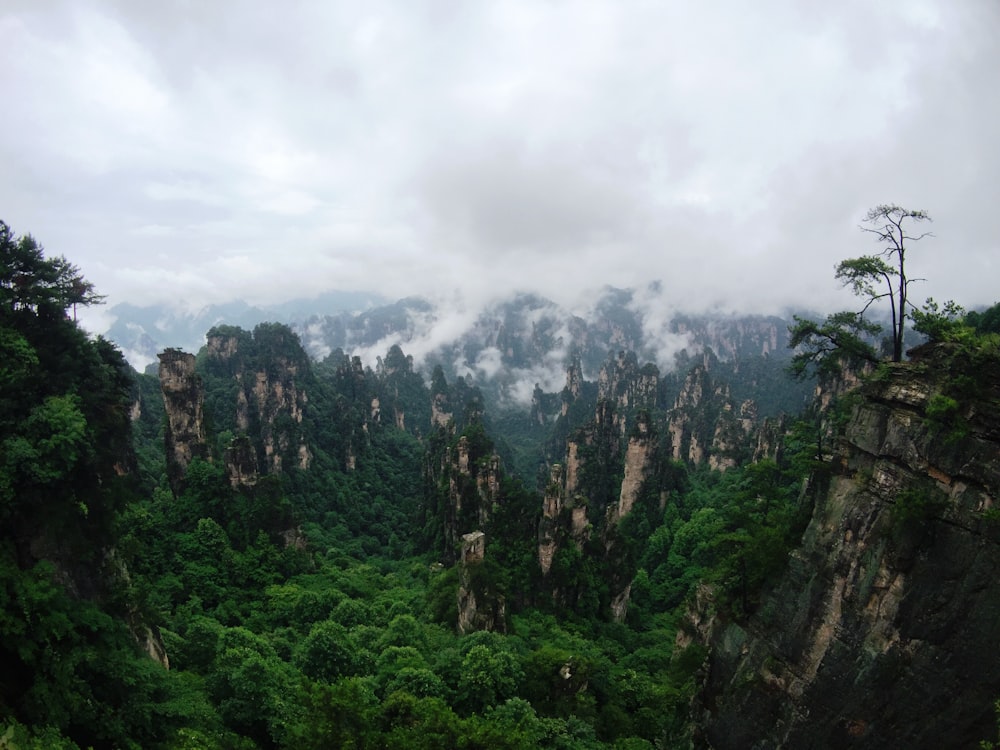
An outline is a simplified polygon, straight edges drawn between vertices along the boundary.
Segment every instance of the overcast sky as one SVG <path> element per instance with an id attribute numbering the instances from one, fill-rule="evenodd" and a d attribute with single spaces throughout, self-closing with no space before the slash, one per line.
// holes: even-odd
<path id="1" fill-rule="evenodd" d="M 175 300 L 191 306 L 237 298 L 264 304 L 336 289 L 377 291 L 391 299 L 414 294 L 480 301 L 511 289 L 534 290 L 566 303 L 605 284 L 634 287 L 660 278 L 664 297 L 681 308 L 779 310 L 783 305 L 844 306 L 832 270 L 836 261 L 877 249 L 857 227 L 868 207 L 889 201 L 931 213 L 935 235 L 910 249 L 910 273 L 929 279 L 915 294 L 976 305 L 1000 300 L 1000 4 L 995 0 L 751 2 L 367 0 L 363 2 L 4 0 L 0 10 L 0 219 L 77 264 L 112 304 Z"/>

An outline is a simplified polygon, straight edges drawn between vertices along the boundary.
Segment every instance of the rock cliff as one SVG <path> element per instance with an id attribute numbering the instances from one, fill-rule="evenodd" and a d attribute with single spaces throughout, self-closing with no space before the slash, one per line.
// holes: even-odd
<path id="1" fill-rule="evenodd" d="M 587 552 L 608 587 L 608 613 L 614 620 L 622 621 L 627 611 L 634 561 L 630 561 L 617 527 L 636 505 L 647 481 L 656 471 L 659 441 L 649 410 L 656 407 L 659 388 L 659 374 L 653 365 L 640 366 L 634 353 L 621 352 L 605 361 L 598 379 L 597 404 L 591 420 L 567 436 L 563 461 L 553 465 L 543 498 L 538 534 L 538 559 L 543 578 L 557 601 L 573 606 L 565 597 L 569 596 L 550 575 L 555 558 L 567 545 Z M 580 392 L 578 367 L 569 368 L 564 396 L 563 420 Z"/>
<path id="2" fill-rule="evenodd" d="M 573 601 L 560 599 L 571 588 L 553 583 L 550 573 L 561 551 L 573 547 L 585 554 L 606 588 L 610 618 L 620 621 L 626 616 L 635 566 L 632 550 L 644 542 L 634 535 L 645 523 L 624 523 L 639 505 L 639 512 L 654 520 L 661 515 L 667 495 L 657 488 L 658 479 L 671 460 L 722 471 L 754 459 L 775 458 L 780 448 L 785 422 L 781 419 L 761 421 L 754 400 L 735 400 L 723 375 L 714 374 L 722 366 L 711 350 L 685 359 L 687 374 L 668 373 L 663 379 L 653 364 L 640 365 L 637 355 L 621 350 L 606 360 L 599 371 L 589 419 L 581 416 L 586 390 L 577 360 L 570 363 L 556 435 L 565 435 L 562 455 L 552 450 L 551 474 L 542 501 L 537 553 L 542 575 L 557 601 L 573 607 Z M 759 343 L 766 351 L 774 337 L 773 323 L 762 324 Z M 661 407 L 670 391 L 676 392 L 672 407 L 664 414 Z"/>
<path id="3" fill-rule="evenodd" d="M 312 456 L 301 429 L 304 408 L 308 402 L 308 394 L 299 382 L 300 371 L 308 370 L 309 364 L 294 335 L 282 326 L 259 326 L 251 340 L 242 330 L 214 329 L 207 335 L 205 354 L 207 368 L 216 373 L 229 372 L 236 382 L 235 426 L 238 433 L 244 436 L 253 431 L 259 453 L 256 464 L 273 473 L 279 472 L 290 463 L 302 469 L 308 469 Z M 241 457 L 247 452 L 234 445 L 234 457 Z M 240 474 L 239 469 L 230 466 L 230 475 Z M 262 350 L 265 355 L 258 363 L 256 354 Z"/>
<path id="4" fill-rule="evenodd" d="M 673 458 L 695 466 L 706 464 L 712 469 L 724 471 L 744 463 L 754 455 L 753 446 L 762 442 L 773 445 L 777 442 L 759 434 L 764 424 L 759 417 L 756 403 L 750 399 L 736 401 L 733 397 L 728 383 L 713 376 L 713 371 L 718 365 L 718 361 L 712 353 L 706 351 L 685 376 L 669 413 L 667 424 Z M 767 450 L 761 445 L 764 454 Z"/>
<path id="5" fill-rule="evenodd" d="M 440 466 L 434 474 L 436 481 L 446 486 L 445 539 L 450 548 L 458 548 L 464 535 L 481 528 L 489 523 L 492 512 L 500 498 L 500 460 L 482 430 L 478 429 L 461 436 L 443 453 Z"/>
<path id="6" fill-rule="evenodd" d="M 814 512 L 800 548 L 791 557 L 784 577 L 749 622 L 740 625 L 712 615 L 711 597 L 704 591 L 680 641 L 696 637 L 711 647 L 704 683 L 695 703 L 700 746 L 716 748 L 814 747 L 915 748 L 971 747 L 996 733 L 993 703 L 1000 695 L 1000 529 L 994 508 L 1000 490 L 1000 369 L 995 361 L 972 369 L 945 346 L 915 350 L 912 362 L 892 365 L 864 385 L 828 474 L 813 476 Z"/>
<path id="7" fill-rule="evenodd" d="M 479 573 L 485 561 L 486 551 L 486 536 L 481 530 L 462 535 L 459 569 L 459 584 L 457 596 L 458 622 L 457 627 L 459 632 L 463 634 L 479 630 L 486 630 L 496 632 L 506 632 L 506 604 L 503 596 L 497 593 Z"/>
<path id="8" fill-rule="evenodd" d="M 671 328 L 676 333 L 685 334 L 711 349 L 720 359 L 731 360 L 771 354 L 784 350 L 788 340 L 788 322 L 778 317 L 751 316 L 715 317 L 703 316 L 678 316 L 672 321 Z"/>
<path id="9" fill-rule="evenodd" d="M 173 490 L 176 494 L 188 466 L 194 458 L 208 458 L 208 447 L 206 441 L 203 410 L 204 406 L 204 391 L 200 376 L 195 373 L 195 356 L 175 349 L 168 349 L 159 355 L 159 378 L 167 420 L 165 433 L 168 476 Z"/>
<path id="10" fill-rule="evenodd" d="M 659 373 L 654 365 L 648 364 L 640 368 L 637 357 L 634 352 L 619 351 L 617 356 L 611 358 L 602 366 L 598 378 L 598 401 L 606 401 L 614 403 L 620 429 L 624 432 L 625 418 L 631 410 L 638 408 L 649 409 L 655 408 L 659 382 Z M 571 383 L 568 376 L 567 387 Z"/>

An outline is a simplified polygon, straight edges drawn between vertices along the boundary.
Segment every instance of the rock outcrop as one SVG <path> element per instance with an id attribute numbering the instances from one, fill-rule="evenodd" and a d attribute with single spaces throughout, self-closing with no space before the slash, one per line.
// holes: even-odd
<path id="1" fill-rule="evenodd" d="M 648 480 L 655 471 L 659 442 L 649 410 L 656 406 L 659 385 L 658 372 L 652 364 L 640 367 L 635 354 L 620 352 L 602 366 L 598 382 L 598 399 L 592 420 L 566 437 L 564 461 L 553 465 L 544 494 L 538 532 L 538 558 L 542 574 L 554 599 L 570 607 L 574 602 L 564 600 L 569 595 L 550 575 L 555 558 L 568 544 L 589 552 L 608 585 L 611 600 L 609 615 L 617 621 L 623 620 L 627 610 L 635 564 L 629 562 L 618 526 L 634 509 Z M 582 388 L 574 367 L 567 373 L 567 385 L 563 392 L 564 419 Z"/>
<path id="2" fill-rule="evenodd" d="M 159 378 L 167 420 L 165 434 L 168 477 L 174 493 L 178 493 L 187 468 L 194 458 L 208 458 L 204 419 L 204 392 L 201 379 L 195 372 L 195 356 L 175 349 L 168 349 L 159 355 Z"/>
<path id="3" fill-rule="evenodd" d="M 624 433 L 626 416 L 634 409 L 655 409 L 660 374 L 654 365 L 648 364 L 640 368 L 636 355 L 632 352 L 619 351 L 616 357 L 610 358 L 602 367 L 598 377 L 598 402 L 605 401 L 614 404 L 620 430 Z"/>
<path id="4" fill-rule="evenodd" d="M 712 377 L 712 369 L 718 361 L 711 353 L 705 353 L 686 375 L 668 417 L 667 430 L 670 436 L 673 459 L 695 466 L 706 464 L 712 469 L 722 471 L 741 465 L 752 457 L 754 444 L 759 441 L 758 433 L 761 428 L 755 401 L 745 400 L 740 403 L 734 402 L 729 385 Z"/>
<path id="5" fill-rule="evenodd" d="M 226 449 L 224 459 L 228 477 L 233 488 L 254 486 L 258 481 L 258 468 L 256 454 L 251 440 L 246 436 L 239 436 L 234 438 Z"/>
<path id="6" fill-rule="evenodd" d="M 657 445 L 648 412 L 641 412 L 636 421 L 635 433 L 629 439 L 625 453 L 624 471 L 618 503 L 614 510 L 612 521 L 616 522 L 629 513 L 637 501 L 644 482 L 648 479 L 652 471 Z"/>
<path id="7" fill-rule="evenodd" d="M 486 630 L 496 632 L 506 632 L 506 604 L 503 596 L 497 593 L 483 575 L 478 575 L 482 569 L 486 554 L 486 535 L 479 530 L 462 535 L 459 568 L 459 586 L 457 595 L 458 615 L 457 627 L 460 634 L 464 634 L 479 630 Z"/>
<path id="8" fill-rule="evenodd" d="M 1000 694 L 1000 529 L 994 510 L 1000 491 L 1000 372 L 974 372 L 974 381 L 984 385 L 969 398 L 943 400 L 955 374 L 947 346 L 919 350 L 911 363 L 890 365 L 886 374 L 865 384 L 828 477 L 814 477 L 815 507 L 800 549 L 792 555 L 784 578 L 746 625 L 711 617 L 710 597 L 702 595 L 686 636 L 709 644 L 710 655 L 694 721 L 703 728 L 697 742 L 717 749 L 759 747 L 972 747 L 997 733 L 993 704 Z M 949 406 L 949 420 L 936 416 L 942 404 Z"/>
<path id="9" fill-rule="evenodd" d="M 702 317 L 677 316 L 670 326 L 675 333 L 686 334 L 703 345 L 710 347 L 719 359 L 730 360 L 771 354 L 785 349 L 788 339 L 788 322 L 780 318 L 758 316 Z"/>
<path id="10" fill-rule="evenodd" d="M 559 542 L 559 529 L 558 522 L 564 506 L 564 470 L 562 465 L 556 463 L 551 469 L 549 482 L 543 496 L 543 509 L 539 529 L 538 559 L 543 576 L 548 574 Z"/>
<path id="11" fill-rule="evenodd" d="M 243 478 L 253 478 L 259 468 L 269 473 L 277 473 L 292 466 L 307 470 L 312 460 L 312 453 L 304 439 L 302 428 L 303 413 L 309 399 L 306 390 L 299 381 L 310 365 L 293 332 L 282 326 L 258 327 L 252 338 L 242 329 L 218 328 L 208 332 L 205 351 L 206 366 L 213 374 L 231 377 L 236 381 L 235 428 L 240 435 L 253 435 L 257 457 L 246 456 L 246 446 L 233 444 L 232 451 L 237 463 L 228 462 L 231 479 L 235 483 L 245 483 Z"/>

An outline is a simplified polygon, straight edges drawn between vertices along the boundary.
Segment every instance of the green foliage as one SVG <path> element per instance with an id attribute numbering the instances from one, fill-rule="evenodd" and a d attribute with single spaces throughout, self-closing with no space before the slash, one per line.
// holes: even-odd
<path id="1" fill-rule="evenodd" d="M 795 318 L 795 323 L 790 329 L 789 347 L 800 350 L 794 355 L 789 372 L 801 378 L 813 369 L 820 375 L 834 375 L 846 365 L 855 365 L 859 362 L 876 362 L 879 356 L 868 341 L 882 329 L 864 318 L 873 303 L 888 300 L 890 311 L 892 361 L 902 361 L 905 322 L 913 306 L 908 299 L 910 279 L 906 266 L 907 243 L 919 240 L 930 234 L 908 235 L 908 224 L 931 220 L 925 211 L 906 209 L 893 204 L 883 204 L 870 209 L 863 220 L 862 230 L 874 235 L 881 248 L 878 254 L 843 260 L 836 266 L 835 277 L 865 302 L 861 311 L 833 313 L 822 323 Z"/>
<path id="2" fill-rule="evenodd" d="M 24 313 L 50 318 L 58 316 L 70 308 L 79 305 L 86 306 L 99 303 L 103 298 L 95 293 L 93 285 L 83 278 L 78 268 L 61 256 L 45 258 L 43 248 L 30 234 L 16 238 L 10 227 L 0 220 L 0 309 L 3 315 Z"/>
<path id="3" fill-rule="evenodd" d="M 853 289 L 855 294 L 867 300 L 861 315 L 875 302 L 887 299 L 890 306 L 892 361 L 902 362 L 905 322 L 913 305 L 908 301 L 910 283 L 916 280 L 909 277 L 906 265 L 907 244 L 931 235 L 928 231 L 918 235 L 908 234 L 910 224 L 931 220 L 926 211 L 906 209 L 894 204 L 882 204 L 869 210 L 864 219 L 862 230 L 874 236 L 881 249 L 878 255 L 844 261 L 837 267 L 837 277 Z"/>
<path id="4" fill-rule="evenodd" d="M 915 525 L 922 526 L 931 520 L 940 516 L 947 507 L 947 497 L 938 490 L 928 487 L 907 489 L 900 492 L 893 498 L 892 517 L 895 524 L 902 525 Z"/>
<path id="5" fill-rule="evenodd" d="M 522 676 L 522 671 L 516 656 L 505 648 L 497 648 L 482 644 L 472 646 L 463 657 L 457 695 L 458 705 L 468 712 L 481 712 L 490 706 L 494 706 L 515 695 Z"/>
<path id="6" fill-rule="evenodd" d="M 681 746 L 704 650 L 696 646 L 674 653 L 678 612 L 703 580 L 713 583 L 723 615 L 743 619 L 751 614 L 795 542 L 808 509 L 799 506 L 800 478 L 823 461 L 822 431 L 811 422 L 788 440 L 781 463 L 763 462 L 719 474 L 658 457 L 630 513 L 609 523 L 621 489 L 623 443 L 641 419 L 654 439 L 666 414 L 628 409 L 624 434 L 608 403 L 596 421 L 597 384 L 583 382 L 579 398 L 564 392 L 567 415 L 551 421 L 484 415 L 480 392 L 462 377 L 448 385 L 439 369 L 428 388 L 400 347 L 391 348 L 374 371 L 340 352 L 311 364 L 289 328 L 268 323 L 251 332 L 219 325 L 196 361 L 204 388 L 209 455 L 191 462 L 176 496 L 165 480 L 163 417 L 156 378 L 132 375 L 108 342 L 89 341 L 64 314 L 66 301 L 93 299 L 48 287 L 45 264 L 26 243 L 26 263 L 35 265 L 34 287 L 0 283 L 10 307 L 0 311 L 0 513 L 6 527 L 0 573 L 0 741 L 28 747 L 273 748 L 641 748 Z M 590 535 L 563 541 L 544 580 L 538 565 L 539 494 L 505 472 L 516 463 L 522 478 L 564 455 L 566 437 L 575 432 L 584 462 L 575 498 L 587 508 Z M 456 553 L 448 539 L 479 527 L 488 535 L 487 558 L 465 572 L 477 596 L 505 598 L 508 633 L 456 634 L 458 569 L 438 564 Z M 233 488 L 225 468 L 226 450 L 249 445 L 260 469 L 255 485 Z M 147 624 L 162 636 L 172 663 L 168 673 L 135 645 Z M 632 603 L 625 623 L 607 622 L 611 595 L 632 582 Z M 258 381 L 299 393 L 296 416 L 281 411 L 276 391 L 255 391 Z M 774 368 L 773 361 L 743 368 L 748 395 Z M 448 430 L 430 426 L 431 394 L 454 419 Z M 470 472 L 455 471 L 443 458 L 464 440 Z M 559 412 L 559 397 L 538 393 L 539 412 L 548 419 Z M 283 470 L 276 472 L 261 439 L 268 430 Z M 735 377 L 740 365 L 714 362 L 712 373 Z M 707 409 L 696 426 L 700 438 L 715 429 Z M 55 550 L 49 562 L 34 560 L 29 551 L 38 546 Z M 931 419 L 955 411 L 943 400 L 928 411 Z M 297 468 L 300 444 L 310 450 L 310 468 Z M 143 413 L 128 432 L 130 407 L 137 401 Z M 841 321 L 863 340 L 864 323 Z M 537 339 L 547 347 L 554 332 L 541 327 Z M 112 586 L 105 567 L 123 570 Z"/>
<path id="7" fill-rule="evenodd" d="M 795 453 L 789 453 L 787 463 L 781 464 L 768 460 L 718 474 L 702 471 L 691 477 L 692 488 L 664 519 L 664 523 L 652 533 L 639 561 L 640 569 L 646 574 L 632 595 L 637 608 L 663 612 L 675 608 L 691 596 L 699 582 L 707 580 L 716 583 L 719 604 L 736 617 L 746 617 L 754 611 L 765 585 L 784 568 L 788 552 L 796 544 L 808 518 L 809 508 L 799 505 L 799 491 L 802 480 L 812 467 L 812 461 L 793 460 Z"/>
<path id="8" fill-rule="evenodd" d="M 4 555 L 0 596 L 0 661 L 4 666 L 4 707 L 28 726 L 49 727 L 41 734 L 57 745 L 58 732 L 82 745 L 155 745 L 183 727 L 213 727 L 215 715 L 201 693 L 182 676 L 167 672 L 138 651 L 124 624 L 99 609 L 94 603 L 75 601 L 53 579 L 54 567 L 44 562 L 27 571 L 18 570 L 8 550 Z"/>
<path id="9" fill-rule="evenodd" d="M 858 258 L 841 261 L 836 267 L 835 277 L 851 290 L 855 295 L 872 300 L 881 298 L 886 295 L 879 287 L 886 282 L 890 283 L 895 270 L 880 257 L 874 256 L 863 256 Z"/>
<path id="10" fill-rule="evenodd" d="M 378 701 L 368 681 L 362 678 L 353 677 L 340 680 L 332 684 L 304 683 L 298 693 L 298 702 L 303 708 L 302 718 L 289 728 L 285 746 L 310 750 L 326 750 L 330 748 L 362 748 L 372 746 L 369 741 L 374 733 L 372 728 Z"/>
<path id="11" fill-rule="evenodd" d="M 914 309 L 911 313 L 914 330 L 927 336 L 928 340 L 933 342 L 944 341 L 954 341 L 966 337 L 975 331 L 965 323 L 965 312 L 963 308 L 954 302 L 949 300 L 942 306 L 929 297 L 922 309 Z"/>
<path id="12" fill-rule="evenodd" d="M 10 720 L 0 724 L 0 748 L 15 750 L 79 750 L 79 746 L 52 727 L 27 727 L 15 720 Z"/>
<path id="13" fill-rule="evenodd" d="M 860 314 L 849 312 L 839 312 L 830 315 L 821 323 L 794 316 L 795 324 L 789 328 L 790 337 L 788 346 L 796 351 L 789 366 L 789 372 L 795 377 L 801 379 L 814 374 L 823 377 L 836 376 L 846 367 L 857 368 L 865 363 L 878 361 L 878 356 L 870 340 L 880 332 L 880 326 L 864 319 Z"/>
<path id="14" fill-rule="evenodd" d="M 965 321 L 967 325 L 975 329 L 976 333 L 981 334 L 995 333 L 1000 335 L 1000 303 L 996 303 L 984 311 L 970 311 L 967 315 Z"/>
<path id="15" fill-rule="evenodd" d="M 296 648 L 292 662 L 305 676 L 318 681 L 333 682 L 342 677 L 355 676 L 359 670 L 357 645 L 351 639 L 346 628 L 338 622 L 326 621 L 315 624 L 311 629 L 308 635 Z"/>
<path id="16" fill-rule="evenodd" d="M 969 434 L 970 426 L 969 418 L 974 412 L 973 404 L 977 401 L 993 399 L 992 390 L 1000 373 L 1000 334 L 980 331 L 970 323 L 970 316 L 962 317 L 962 309 L 949 301 L 941 313 L 932 299 L 928 299 L 924 312 L 917 318 L 920 328 L 937 345 L 930 354 L 934 368 L 948 376 L 939 380 L 939 390 L 929 398 L 924 414 L 926 422 L 949 443 L 959 442 Z"/>
<path id="17" fill-rule="evenodd" d="M 967 434 L 967 424 L 961 419 L 960 404 L 956 399 L 941 393 L 936 393 L 928 401 L 925 412 L 926 420 L 946 433 L 946 440 L 951 442 L 961 439 Z"/>
<path id="18" fill-rule="evenodd" d="M 997 724 L 998 728 L 997 733 L 997 739 L 995 742 L 990 740 L 984 740 L 980 742 L 979 747 L 980 750 L 995 750 L 1000 747 L 1000 699 L 994 702 L 994 711 L 997 717 Z"/>
<path id="19" fill-rule="evenodd" d="M 206 681 L 209 693 L 227 727 L 239 734 L 249 737 L 261 746 L 270 747 L 279 744 L 297 718 L 300 708 L 291 700 L 294 694 L 295 674 L 288 664 L 280 660 L 272 646 L 264 639 L 241 627 L 224 629 L 218 641 L 215 661 Z"/>

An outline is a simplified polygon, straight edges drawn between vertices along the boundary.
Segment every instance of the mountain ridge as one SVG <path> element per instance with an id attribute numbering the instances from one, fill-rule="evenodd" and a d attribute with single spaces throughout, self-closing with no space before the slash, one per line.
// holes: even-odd
<path id="1" fill-rule="evenodd" d="M 286 323 L 298 334 L 309 356 L 318 362 L 340 351 L 375 369 L 392 345 L 400 345 L 426 378 L 438 364 L 449 378 L 462 376 L 476 383 L 494 408 L 525 409 L 531 405 L 536 385 L 549 394 L 561 390 L 568 365 L 576 358 L 586 378 L 596 377 L 610 354 L 631 350 L 666 373 L 685 368 L 686 359 L 709 348 L 723 362 L 774 360 L 775 370 L 787 359 L 787 328 L 792 316 L 724 313 L 688 314 L 671 309 L 667 300 L 651 296 L 649 290 L 604 288 L 585 310 L 574 310 L 533 293 L 517 293 L 475 311 L 451 308 L 416 296 L 380 304 L 364 293 L 352 297 L 338 291 L 324 299 L 368 303 L 362 310 L 357 307 L 323 308 L 322 299 L 293 301 L 273 308 L 253 307 L 242 301 L 207 307 L 193 315 L 180 315 L 162 306 L 115 306 L 120 318 L 103 334 L 117 345 L 140 372 L 166 347 L 197 351 L 205 344 L 206 333 L 216 325 L 234 325 L 250 329 L 263 322 Z M 760 405 L 765 414 L 791 410 L 787 403 L 774 407 L 766 403 Z"/>

